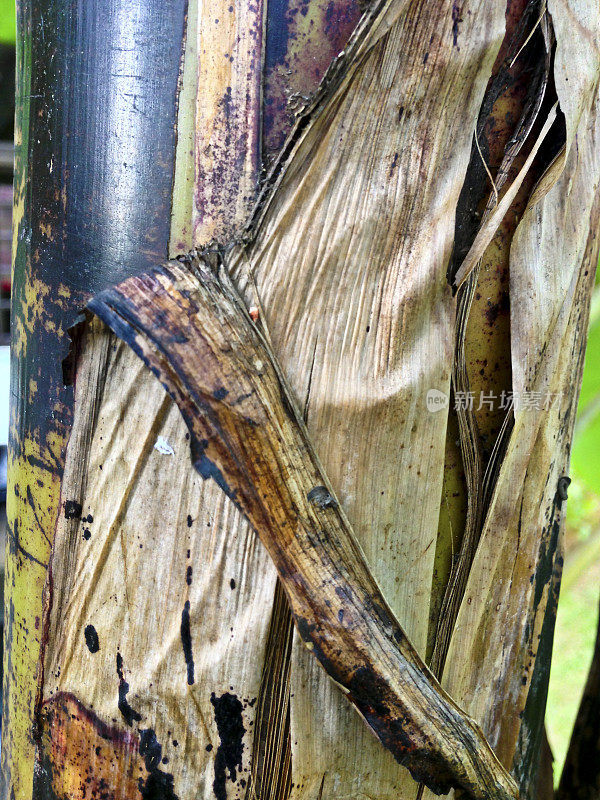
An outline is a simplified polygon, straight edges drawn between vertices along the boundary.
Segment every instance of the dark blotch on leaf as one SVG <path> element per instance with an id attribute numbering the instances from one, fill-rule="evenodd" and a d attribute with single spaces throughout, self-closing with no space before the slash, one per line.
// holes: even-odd
<path id="1" fill-rule="evenodd" d="M 237 770 L 242 768 L 243 738 L 245 731 L 242 714 L 243 707 L 239 699 L 234 694 L 226 693 L 218 697 L 212 692 L 211 697 L 220 743 L 215 757 L 213 790 L 217 800 L 226 800 L 227 796 L 226 787 L 227 778 L 235 783 L 237 776 Z"/>
<path id="2" fill-rule="evenodd" d="M 162 747 L 158 741 L 155 733 L 153 729 L 142 729 L 140 732 L 140 743 L 139 750 L 140 754 L 144 759 L 146 769 L 150 772 L 158 768 L 162 757 Z"/>
<path id="3" fill-rule="evenodd" d="M 143 800 L 179 800 L 174 791 L 173 775 L 159 770 L 162 756 L 162 748 L 153 729 L 142 729 L 140 733 L 140 754 L 144 759 L 146 769 L 150 773 L 145 781 L 141 777 L 138 782 L 139 789 Z"/>
<path id="4" fill-rule="evenodd" d="M 188 685 L 194 685 L 194 664 L 192 646 L 190 623 L 190 604 L 187 600 L 182 611 L 180 632 L 185 661 L 187 668 L 187 681 Z"/>
<path id="5" fill-rule="evenodd" d="M 99 638 L 96 630 L 93 625 L 90 624 L 85 627 L 84 633 L 85 641 L 88 648 L 91 653 L 97 653 L 100 649 Z"/>
<path id="6" fill-rule="evenodd" d="M 560 500 L 564 501 L 568 499 L 568 488 L 572 480 L 567 476 L 561 476 L 558 481 L 557 488 L 557 493 Z"/>
<path id="7" fill-rule="evenodd" d="M 127 725 L 131 727 L 134 721 L 139 722 L 142 718 L 141 714 L 133 709 L 130 705 L 127 699 L 127 695 L 129 690 L 129 683 L 124 679 L 123 664 L 123 660 L 121 654 L 117 651 L 116 662 L 117 673 L 119 678 L 118 699 L 118 708 L 124 719 Z"/>
<path id="8" fill-rule="evenodd" d="M 81 517 L 82 509 L 82 505 L 78 502 L 74 500 L 66 500 L 64 508 L 64 514 L 66 519 L 75 519 Z"/>

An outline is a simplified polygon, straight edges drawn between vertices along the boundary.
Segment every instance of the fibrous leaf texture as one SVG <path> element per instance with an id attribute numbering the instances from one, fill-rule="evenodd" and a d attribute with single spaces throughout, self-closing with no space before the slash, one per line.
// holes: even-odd
<path id="1" fill-rule="evenodd" d="M 516 787 L 471 721 L 444 695 L 399 626 L 368 569 L 365 558 L 308 439 L 276 361 L 222 272 L 220 279 L 201 261 L 194 261 L 195 275 L 178 264 L 126 283 L 93 299 L 89 307 L 144 360 L 176 401 L 190 430 L 193 463 L 203 478 L 212 478 L 248 518 L 272 557 L 284 586 L 302 641 L 360 711 L 385 747 L 415 776 L 440 793 L 454 786 L 465 788 L 474 798 L 516 798 Z"/>
<path id="2" fill-rule="evenodd" d="M 269 149 L 270 172 L 260 176 L 262 135 L 261 100 L 266 3 L 190 2 L 179 123 L 171 254 L 195 247 L 193 254 L 96 296 L 89 306 L 112 330 L 90 318 L 78 344 L 74 415 L 46 598 L 41 750 L 55 766 L 49 779 L 56 796 L 77 797 L 86 775 L 67 734 L 89 724 L 102 741 L 95 779 L 113 781 L 111 758 L 129 764 L 113 796 L 121 800 L 161 780 L 167 797 L 270 800 L 416 799 L 420 780 L 434 793 L 455 787 L 475 798 L 531 797 L 541 730 L 534 706 L 544 697 L 542 664 L 560 578 L 561 535 L 568 456 L 598 245 L 592 230 L 599 217 L 598 10 L 590 0 L 498 3 L 394 0 L 347 4 L 357 27 L 314 89 L 277 123 L 291 130 L 278 155 Z M 506 333 L 490 346 L 489 360 L 509 353 L 513 394 L 539 394 L 539 406 L 510 409 L 483 448 L 481 413 L 449 418 L 448 405 L 427 404 L 464 388 L 487 366 L 472 355 L 484 334 L 467 326 L 479 291 L 501 291 L 489 263 L 497 251 L 510 267 Z M 514 84 L 513 62 L 532 47 L 539 62 L 534 95 L 520 106 L 491 172 L 483 125 L 502 116 L 487 94 L 499 84 Z M 473 183 L 472 148 L 483 177 L 464 252 L 450 257 L 463 223 L 458 196 Z M 341 13 L 338 3 L 311 2 L 307 20 L 298 3 L 289 23 L 316 53 L 313 20 Z M 269 74 L 280 90 L 305 82 L 281 55 Z M 227 58 L 220 56 L 219 19 L 226 20 Z M 435 678 L 424 663 L 429 636 Z M 530 6 L 514 41 L 511 25 Z M 159 743 L 169 768 L 151 759 Z M 445 578 L 436 573 L 448 548 Z"/>

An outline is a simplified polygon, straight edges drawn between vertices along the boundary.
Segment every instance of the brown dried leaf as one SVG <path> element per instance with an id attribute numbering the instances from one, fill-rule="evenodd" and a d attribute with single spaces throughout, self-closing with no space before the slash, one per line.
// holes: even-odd
<path id="1" fill-rule="evenodd" d="M 549 661 L 547 654 L 536 660 L 540 647 L 548 647 L 560 575 L 564 497 L 558 482 L 568 474 L 570 444 L 585 347 L 589 299 L 598 257 L 597 227 L 600 221 L 600 203 L 598 199 L 600 124 L 596 103 L 593 127 L 578 134 L 579 146 L 571 148 L 563 175 L 537 207 L 528 209 L 514 237 L 511 252 L 511 330 L 513 354 L 513 387 L 522 403 L 515 413 L 514 428 L 501 467 L 451 642 L 442 684 L 478 718 L 505 765 L 514 761 L 525 784 L 539 743 L 528 726 L 528 704 L 543 696 Z"/>
<path id="2" fill-rule="evenodd" d="M 250 319 L 223 271 L 217 276 L 202 260 L 192 263 L 193 273 L 179 264 L 168 265 L 148 275 L 132 279 L 94 298 L 89 305 L 149 366 L 179 406 L 192 436 L 192 459 L 203 478 L 212 478 L 248 517 L 275 562 L 302 640 L 363 716 L 383 744 L 413 775 L 438 792 L 459 785 L 475 798 L 516 798 L 516 788 L 474 725 L 441 690 L 398 625 L 369 570 L 363 554 L 308 439 L 274 356 Z"/>
<path id="3" fill-rule="evenodd" d="M 429 3 L 398 3 L 395 24 L 338 83 L 324 81 L 324 94 L 302 117 L 253 221 L 249 244 L 229 254 L 232 274 L 248 305 L 261 307 L 261 323 L 306 420 L 314 444 L 386 598 L 420 655 L 425 654 L 442 482 L 446 426 L 446 411 L 431 414 L 426 405 L 429 390 L 435 400 L 448 395 L 452 360 L 454 306 L 445 275 L 452 247 L 454 213 L 468 162 L 472 133 L 486 84 L 503 35 L 504 7 L 496 4 L 462 3 L 460 23 L 453 17 L 453 2 Z M 292 798 L 319 795 L 341 798 L 361 794 L 385 799 L 416 794 L 414 783 L 374 741 L 301 646 L 293 650 L 291 678 Z"/>

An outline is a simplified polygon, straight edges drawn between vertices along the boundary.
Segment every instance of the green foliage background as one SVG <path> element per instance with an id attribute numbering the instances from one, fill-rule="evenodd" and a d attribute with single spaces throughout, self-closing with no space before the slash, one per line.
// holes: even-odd
<path id="1" fill-rule="evenodd" d="M 0 43 L 15 43 L 16 18 L 15 9 L 15 4 L 14 0 L 0 0 Z"/>
<path id="2" fill-rule="evenodd" d="M 597 628 L 600 579 L 600 287 L 597 282 L 591 308 L 589 334 L 584 372 L 571 458 L 571 483 L 567 508 L 565 564 L 556 627 L 547 711 L 548 735 L 555 759 L 555 777 L 559 777 L 592 655 Z"/>

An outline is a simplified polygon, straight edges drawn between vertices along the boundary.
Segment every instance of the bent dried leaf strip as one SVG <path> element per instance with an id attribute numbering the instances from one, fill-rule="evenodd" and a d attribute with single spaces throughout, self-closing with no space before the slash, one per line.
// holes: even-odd
<path id="1" fill-rule="evenodd" d="M 491 4 L 463 3 L 458 46 L 454 46 L 451 1 L 437 3 L 406 2 L 393 27 L 363 58 L 350 79 L 333 92 L 324 111 L 314 114 L 295 140 L 293 153 L 280 174 L 276 200 L 267 204 L 251 246 L 227 254 L 233 277 L 248 306 L 261 306 L 260 320 L 300 407 L 306 410 L 309 433 L 385 596 L 417 651 L 425 655 L 442 483 L 446 414 L 426 412 L 426 393 L 433 388 L 448 395 L 452 356 L 454 309 L 445 275 L 452 248 L 455 209 L 468 162 L 472 133 L 489 75 L 502 40 L 505 8 Z M 293 649 L 291 679 L 292 799 L 320 795 L 339 800 L 360 795 L 384 800 L 414 797 L 417 791 L 410 778 L 377 743 L 299 642 Z"/>
<path id="2" fill-rule="evenodd" d="M 100 294 L 88 306 L 143 359 L 177 403 L 192 435 L 192 455 L 195 467 L 204 478 L 212 477 L 250 520 L 273 559 L 285 589 L 301 637 L 333 680 L 340 685 L 386 748 L 420 780 L 438 793 L 460 786 L 475 798 L 516 798 L 516 786 L 495 757 L 476 726 L 439 687 L 400 628 L 372 576 L 348 522 L 315 455 L 274 358 L 221 270 L 219 277 L 206 263 L 195 261 L 192 270 L 173 263 Z"/>
<path id="3" fill-rule="evenodd" d="M 495 209 L 482 225 L 469 251 L 457 272 L 452 284 L 456 288 L 461 286 L 472 271 L 479 263 L 497 228 L 515 199 L 519 189 L 530 169 L 536 155 L 547 136 L 557 116 L 558 104 L 555 104 L 549 113 L 542 129 L 528 156 L 527 160 Z"/>
<path id="4" fill-rule="evenodd" d="M 437 678 L 441 675 L 452 632 L 480 534 L 486 501 L 497 476 L 497 471 L 511 428 L 512 410 L 506 417 L 488 460 L 482 451 L 478 414 L 470 405 L 457 407 L 462 457 L 467 481 L 468 505 L 459 553 L 451 569 L 439 616 L 438 627 L 430 666 Z M 488 94 L 501 98 L 504 94 L 508 95 L 511 109 L 518 111 L 522 107 L 520 118 L 505 146 L 503 156 L 494 179 L 493 189 L 488 198 L 482 217 L 482 224 L 488 220 L 498 202 L 498 194 L 508 179 L 510 171 L 537 119 L 546 91 L 550 67 L 550 49 L 545 46 L 545 57 L 538 69 L 538 74 L 524 101 L 518 92 L 514 92 L 515 81 L 510 74 L 510 68 L 532 36 L 534 31 L 527 32 L 528 6 L 514 32 L 504 60 L 488 90 Z M 481 290 L 479 280 L 482 258 L 458 291 L 455 336 L 455 356 L 453 370 L 453 388 L 456 396 L 467 397 L 471 389 L 466 351 L 472 342 L 467 343 L 467 331 L 476 289 Z M 505 106 L 493 104 L 485 125 L 496 122 L 493 115 L 506 112 Z M 544 43 L 549 38 L 548 21 L 545 14 L 533 24 L 542 24 Z"/>
<path id="5" fill-rule="evenodd" d="M 533 679 L 547 605 L 552 602 L 554 573 L 558 570 L 562 544 L 561 517 L 555 510 L 558 480 L 568 472 L 570 443 L 583 361 L 589 300 L 598 253 L 597 231 L 600 208 L 598 195 L 600 120 L 597 106 L 592 110 L 594 124 L 578 138 L 578 147 L 570 150 L 564 173 L 539 206 L 526 212 L 511 245 L 511 332 L 515 394 L 539 398 L 538 408 L 524 405 L 515 414 L 515 425 L 499 473 L 450 646 L 442 685 L 478 719 L 506 765 L 513 761 L 518 742 L 536 734 L 524 725 L 528 696 L 538 690 Z M 543 312 L 536 286 L 543 275 L 545 294 Z M 541 332 L 535 322 L 538 312 L 546 321 Z M 542 347 L 535 346 L 541 337 Z M 546 658 L 539 659 L 542 668 Z"/>
<path id="6" fill-rule="evenodd" d="M 556 39 L 556 52 L 554 62 L 554 78 L 559 107 L 565 118 L 566 130 L 566 144 L 550 167 L 531 197 L 530 208 L 550 190 L 564 169 L 571 147 L 576 140 L 576 132 L 594 124 L 593 105 L 597 96 L 600 76 L 600 16 L 597 3 L 592 0 L 549 0 L 548 6 Z M 454 286 L 458 287 L 470 273 L 498 224 L 510 206 L 509 194 L 515 195 L 529 168 L 530 163 L 548 131 L 553 109 L 533 148 L 528 160 L 494 213 L 481 229 L 454 280 Z"/>

